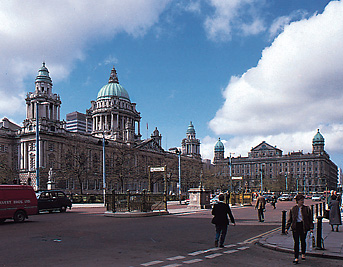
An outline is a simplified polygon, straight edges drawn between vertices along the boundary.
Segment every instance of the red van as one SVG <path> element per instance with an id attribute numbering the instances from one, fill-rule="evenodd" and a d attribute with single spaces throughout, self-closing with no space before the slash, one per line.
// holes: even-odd
<path id="1" fill-rule="evenodd" d="M 22 222 L 29 217 L 27 215 L 33 215 L 38 213 L 37 200 L 34 189 L 30 186 L 26 185 L 0 185 L 0 223 L 4 222 L 7 219 L 14 219 L 15 222 Z"/>

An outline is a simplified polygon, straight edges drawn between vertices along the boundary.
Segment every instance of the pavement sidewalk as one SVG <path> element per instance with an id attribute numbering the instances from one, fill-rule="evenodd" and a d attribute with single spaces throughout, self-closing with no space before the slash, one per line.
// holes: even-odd
<path id="1" fill-rule="evenodd" d="M 323 218 L 322 229 L 322 236 L 324 244 L 324 250 L 314 248 L 313 249 L 311 245 L 307 244 L 307 250 L 306 254 L 311 256 L 324 257 L 338 259 L 343 259 L 343 229 L 342 225 L 338 232 L 333 232 L 331 229 L 331 225 L 329 225 L 329 220 Z M 293 239 L 291 231 L 288 235 L 282 235 L 281 230 L 261 238 L 258 242 L 258 244 L 268 248 L 280 251 L 286 252 L 293 253 Z M 316 239 L 316 245 L 317 243 L 317 224 L 315 223 L 314 235 Z"/>

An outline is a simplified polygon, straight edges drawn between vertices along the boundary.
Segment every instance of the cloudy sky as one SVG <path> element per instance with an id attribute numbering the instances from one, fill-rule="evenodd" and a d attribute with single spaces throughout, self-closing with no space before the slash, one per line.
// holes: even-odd
<path id="1" fill-rule="evenodd" d="M 36 1 L 0 1 L 0 117 L 7 117 L 20 125 L 25 118 L 25 94 L 34 90 L 34 79 L 44 60 L 54 84 L 53 91 L 61 96 L 62 104 L 61 117 L 72 111 L 86 112 L 101 87 L 106 84 L 112 67 L 116 67 L 120 83 L 128 92 L 132 102 L 137 103 L 137 110 L 141 112 L 143 139 L 157 127 L 162 135 L 163 148 L 179 146 L 191 120 L 202 144 L 201 149 L 203 158 L 213 159 L 213 147 L 219 136 L 225 145 L 226 157 L 229 152 L 244 156 L 253 147 L 264 141 L 276 146 L 286 152 L 302 150 L 310 153 L 312 139 L 318 128 L 325 138 L 327 150 L 336 164 L 343 167 L 343 63 L 343 1 L 305 0 L 271 1 L 263 0 L 232 0 L 172 1 L 164 0 L 88 1 L 84 0 Z"/>

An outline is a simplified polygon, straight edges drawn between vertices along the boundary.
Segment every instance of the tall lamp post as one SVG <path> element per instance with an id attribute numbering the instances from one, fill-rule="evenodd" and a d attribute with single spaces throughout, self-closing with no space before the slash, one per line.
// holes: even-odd
<path id="1" fill-rule="evenodd" d="M 179 202 L 181 205 L 181 192 L 182 194 L 181 189 L 181 151 L 177 149 L 176 148 L 176 152 L 178 156 L 178 171 L 179 185 L 178 183 L 179 187 L 178 189 L 179 197 Z"/>
<path id="2" fill-rule="evenodd" d="M 37 99 L 36 104 L 36 184 L 37 192 L 40 188 L 40 173 L 39 169 L 40 165 L 40 150 L 39 141 L 40 137 L 39 132 L 39 102 Z M 48 104 L 45 102 L 41 103 L 44 104 Z"/>
<path id="3" fill-rule="evenodd" d="M 261 164 L 261 175 L 260 179 L 261 189 L 261 195 L 263 192 L 263 166 L 266 164 L 262 163 Z"/>
<path id="4" fill-rule="evenodd" d="M 103 196 L 104 206 L 106 206 L 106 199 L 105 201 L 106 195 L 106 170 L 105 153 L 105 135 L 103 131 L 102 145 L 103 153 Z"/>
<path id="5" fill-rule="evenodd" d="M 232 155 L 236 154 L 235 153 L 231 153 L 230 151 L 229 156 L 229 160 L 228 164 L 229 168 L 229 177 L 230 181 L 229 179 L 230 187 L 230 195 L 232 191 Z"/>
<path id="6" fill-rule="evenodd" d="M 285 176 L 285 184 L 286 192 L 288 192 L 288 180 L 287 182 L 288 178 L 288 173 L 286 173 Z"/>
<path id="7" fill-rule="evenodd" d="M 39 103 L 37 99 L 36 106 L 36 183 L 37 191 L 39 190 L 40 184 L 39 182 L 40 178 L 39 168 L 40 164 L 39 159 Z"/>

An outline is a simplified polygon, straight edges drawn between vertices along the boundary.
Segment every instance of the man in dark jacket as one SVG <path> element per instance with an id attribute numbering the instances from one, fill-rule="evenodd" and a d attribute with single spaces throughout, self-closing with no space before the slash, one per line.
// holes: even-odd
<path id="1" fill-rule="evenodd" d="M 256 201 L 255 208 L 256 209 L 258 210 L 258 218 L 259 222 L 264 222 L 264 213 L 266 204 L 266 200 L 265 199 L 262 195 L 263 194 L 259 194 L 259 195 Z"/>
<path id="2" fill-rule="evenodd" d="M 215 246 L 218 247 L 218 242 L 220 243 L 220 247 L 224 247 L 224 243 L 227 232 L 227 228 L 229 223 L 228 216 L 226 215 L 229 215 L 231 222 L 236 226 L 235 221 L 230 208 L 228 204 L 224 203 L 224 195 L 220 193 L 219 198 L 219 203 L 215 204 L 212 210 L 212 215 L 214 215 L 214 218 L 212 219 L 212 223 L 215 224 L 216 231 L 215 242 Z"/>
<path id="3" fill-rule="evenodd" d="M 297 264 L 299 255 L 299 237 L 301 242 L 302 259 L 305 260 L 306 244 L 306 236 L 308 231 L 313 232 L 313 228 L 314 228 L 312 212 L 309 207 L 304 205 L 304 201 L 305 197 L 301 194 L 297 194 L 296 199 L 297 205 L 293 206 L 290 211 L 288 217 L 286 228 L 286 235 L 290 226 L 293 233 L 294 245 L 294 252 L 295 258 L 293 263 Z"/>

